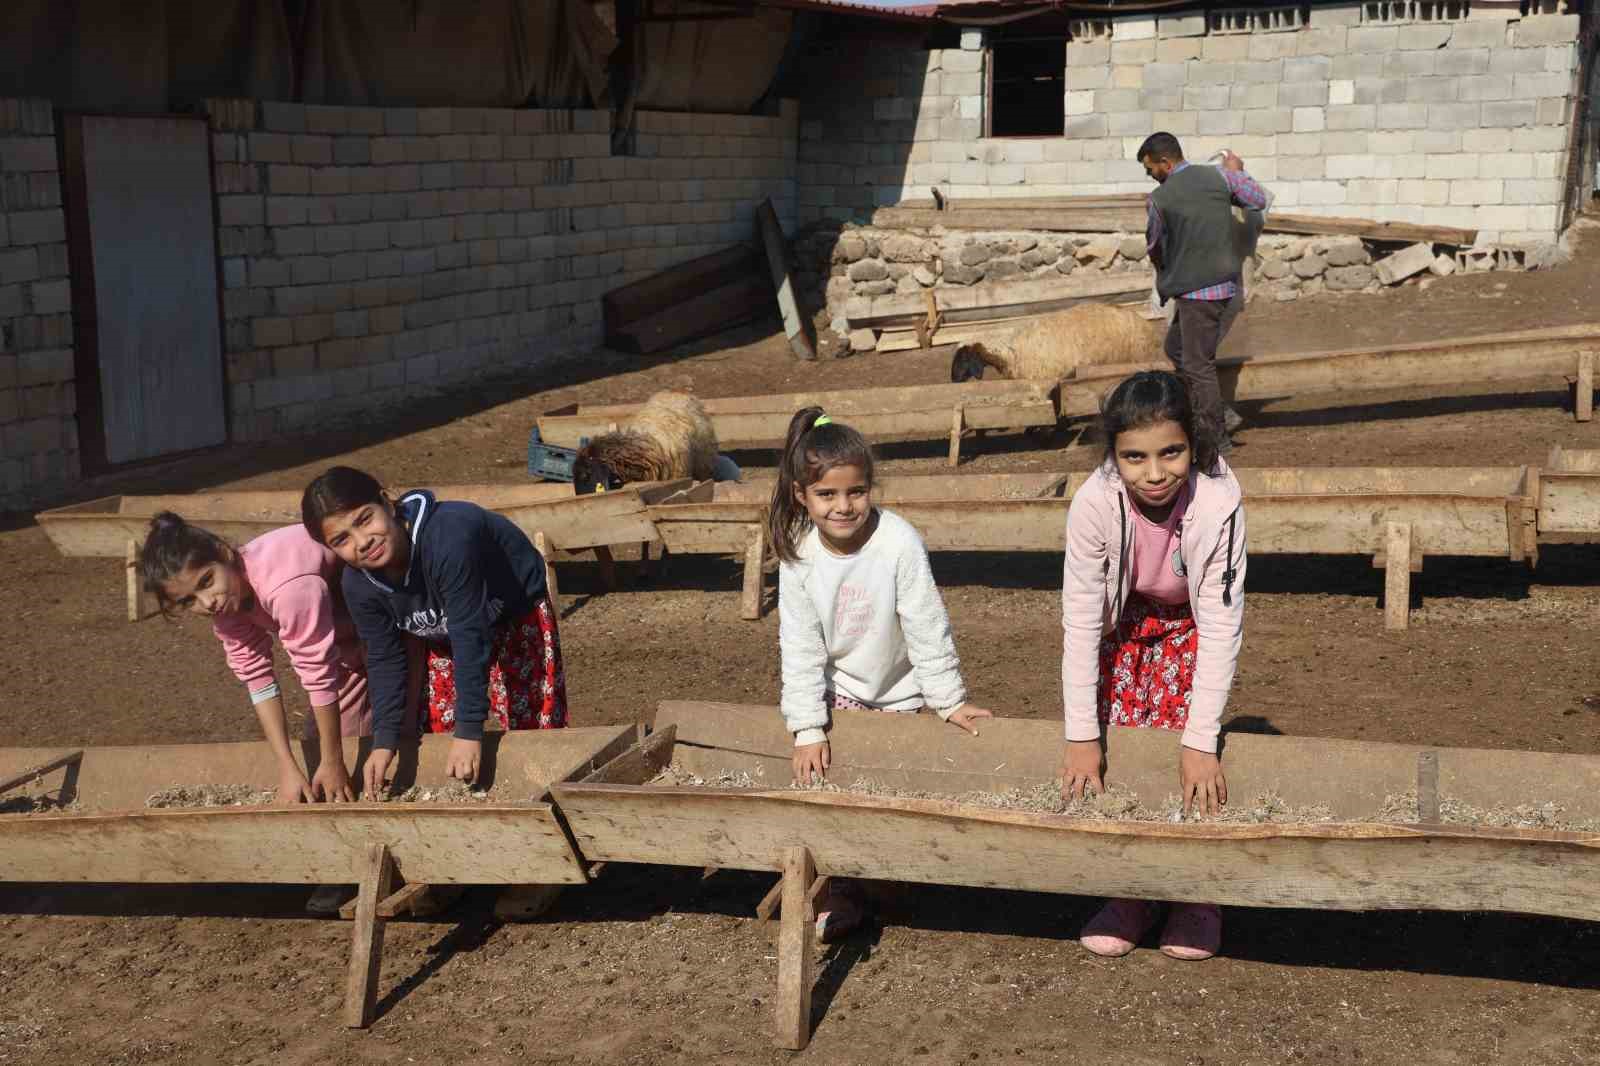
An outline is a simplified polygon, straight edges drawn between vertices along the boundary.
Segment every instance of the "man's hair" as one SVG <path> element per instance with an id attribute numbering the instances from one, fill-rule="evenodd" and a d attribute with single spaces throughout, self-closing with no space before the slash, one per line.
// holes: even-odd
<path id="1" fill-rule="evenodd" d="M 1147 157 L 1155 161 L 1167 161 L 1178 162 L 1184 158 L 1180 143 L 1175 136 L 1167 132 L 1157 132 L 1146 138 L 1136 153 L 1136 161 L 1144 161 Z"/>

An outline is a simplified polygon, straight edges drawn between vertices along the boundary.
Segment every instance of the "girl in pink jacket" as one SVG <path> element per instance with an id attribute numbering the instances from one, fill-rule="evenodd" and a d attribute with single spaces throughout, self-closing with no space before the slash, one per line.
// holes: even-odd
<path id="1" fill-rule="evenodd" d="M 355 789 L 343 755 L 341 736 L 370 736 L 371 720 L 364 655 L 352 622 L 339 595 L 341 563 L 298 524 L 265 533 L 237 549 L 215 535 L 168 511 L 153 518 L 139 558 L 141 578 L 166 613 L 182 609 L 209 617 L 234 675 L 245 685 L 279 769 L 278 804 L 355 799 Z M 280 641 L 310 699 L 312 714 L 306 725 L 306 738 L 317 738 L 322 758 L 309 781 L 291 751 L 287 722 L 273 663 L 273 637 Z"/>
<path id="2" fill-rule="evenodd" d="M 1245 520 L 1239 483 L 1199 425 L 1182 379 L 1167 372 L 1142 372 L 1121 383 L 1106 401 L 1102 417 L 1107 443 L 1106 460 L 1074 495 L 1067 518 L 1063 595 L 1063 686 L 1067 740 L 1062 769 L 1063 792 L 1069 799 L 1102 789 L 1106 765 L 1101 734 L 1106 724 L 1181 730 L 1178 768 L 1185 809 L 1214 813 L 1227 801 L 1226 784 L 1217 752 L 1220 724 L 1242 642 Z M 1159 905 L 1121 898 L 1107 903 L 1082 931 L 1084 947 L 1104 957 L 1130 952 L 1159 917 Z M 1221 910 L 1210 904 L 1173 904 L 1161 937 L 1161 950 L 1173 958 L 1196 960 L 1213 956 L 1221 944 Z"/>

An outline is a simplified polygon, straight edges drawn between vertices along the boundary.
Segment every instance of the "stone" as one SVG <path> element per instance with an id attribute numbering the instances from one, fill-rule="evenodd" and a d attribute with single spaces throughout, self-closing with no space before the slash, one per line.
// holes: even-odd
<path id="1" fill-rule="evenodd" d="M 1299 298 L 1299 291 L 1292 289 L 1285 289 L 1276 292 L 1275 296 L 1276 302 L 1291 302 Z"/>
<path id="2" fill-rule="evenodd" d="M 894 263 L 921 263 L 927 261 L 930 257 L 928 248 L 922 239 L 911 235 L 897 235 L 885 240 L 882 246 L 884 257 Z"/>
<path id="3" fill-rule="evenodd" d="M 1282 279 L 1290 274 L 1290 267 L 1288 263 L 1278 259 L 1264 259 L 1259 269 L 1262 277 L 1271 280 Z"/>
<path id="4" fill-rule="evenodd" d="M 900 294 L 906 294 L 917 293 L 921 291 L 923 286 L 912 275 L 908 274 L 899 279 L 896 284 L 895 291 Z"/>
<path id="5" fill-rule="evenodd" d="M 1092 239 L 1076 250 L 1075 258 L 1081 263 L 1096 263 L 1103 269 L 1115 258 L 1120 242 L 1114 235 Z"/>
<path id="6" fill-rule="evenodd" d="M 855 290 L 858 295 L 870 297 L 890 294 L 896 292 L 896 282 L 885 279 L 862 282 L 857 285 Z"/>
<path id="7" fill-rule="evenodd" d="M 841 337 L 847 337 L 850 332 L 850 328 L 848 324 L 848 319 L 842 315 L 833 317 L 830 321 L 830 328 L 832 332 Z"/>
<path id="8" fill-rule="evenodd" d="M 1324 255 L 1329 267 L 1344 267 L 1369 263 L 1370 258 L 1362 241 L 1354 236 L 1353 237 L 1335 238 L 1328 242 Z"/>
<path id="9" fill-rule="evenodd" d="M 1056 269 L 1060 274 L 1067 275 L 1072 273 L 1078 264 L 1072 255 L 1064 255 L 1056 262 Z"/>
<path id="10" fill-rule="evenodd" d="M 1019 255 L 1037 247 L 1039 242 L 1037 237 L 1025 234 L 1007 239 L 999 244 L 996 250 L 1005 255 Z"/>
<path id="11" fill-rule="evenodd" d="M 1430 243 L 1417 243 L 1401 250 L 1380 261 L 1377 265 L 1377 277 L 1384 285 L 1392 285 L 1428 269 L 1436 260 Z"/>
<path id="12" fill-rule="evenodd" d="M 829 277 L 825 290 L 827 306 L 833 307 L 841 305 L 853 295 L 853 285 L 847 277 L 841 276 Z"/>
<path id="13" fill-rule="evenodd" d="M 1025 252 L 1020 256 L 1019 263 L 1023 269 L 1031 271 L 1048 264 L 1053 261 L 1053 258 L 1047 258 L 1038 248 Z"/>
<path id="14" fill-rule="evenodd" d="M 1294 273 L 1302 279 L 1311 279 L 1320 276 L 1326 268 L 1326 260 L 1319 255 L 1307 253 L 1294 260 L 1292 268 Z"/>
<path id="15" fill-rule="evenodd" d="M 1439 254 L 1429 266 L 1429 270 L 1434 276 L 1439 277 L 1449 276 L 1455 273 L 1458 267 L 1454 258 L 1444 254 Z"/>
<path id="16" fill-rule="evenodd" d="M 1144 237 L 1126 237 L 1119 243 L 1118 254 L 1125 260 L 1133 262 L 1139 262 L 1146 258 L 1148 250 Z"/>
<path id="17" fill-rule="evenodd" d="M 1353 291 L 1361 289 L 1372 283 L 1374 276 L 1372 268 L 1366 265 L 1356 265 L 1331 266 L 1323 277 L 1328 291 Z"/>
<path id="18" fill-rule="evenodd" d="M 898 281 L 903 278 L 909 276 L 911 269 L 907 264 L 891 262 L 886 267 L 889 280 Z"/>
<path id="19" fill-rule="evenodd" d="M 1426 291 L 1433 286 L 1436 282 L 1435 278 L 1430 277 L 1421 279 L 1418 286 L 1419 291 Z"/>
<path id="20" fill-rule="evenodd" d="M 877 343 L 877 337 L 873 330 L 866 328 L 850 330 L 849 337 L 850 350 L 854 352 L 863 352 L 875 350 Z"/>
<path id="21" fill-rule="evenodd" d="M 867 248 L 866 241 L 859 237 L 851 235 L 842 237 L 836 245 L 834 251 L 834 258 L 839 261 L 853 263 L 863 258 L 866 254 Z"/>
<path id="22" fill-rule="evenodd" d="M 984 277 L 984 271 L 981 267 L 977 267 L 961 263 L 946 264 L 943 274 L 943 278 L 947 283 L 957 285 L 968 285 L 976 283 Z"/>
<path id="23" fill-rule="evenodd" d="M 926 266 L 918 266 L 912 271 L 912 276 L 918 284 L 924 287 L 931 287 L 936 284 L 937 278 L 931 269 Z"/>
<path id="24" fill-rule="evenodd" d="M 1297 240 L 1289 243 L 1283 247 L 1280 257 L 1287 262 L 1293 262 L 1304 255 L 1308 246 L 1307 241 Z"/>
<path id="25" fill-rule="evenodd" d="M 1022 272 L 1022 268 L 1016 260 L 1008 259 L 994 259 L 986 265 L 986 278 L 992 281 L 1016 276 Z"/>
<path id="26" fill-rule="evenodd" d="M 850 280 L 857 282 L 869 282 L 882 280 L 888 277 L 888 270 L 883 262 L 873 259 L 862 259 L 852 263 L 848 273 Z"/>
<path id="27" fill-rule="evenodd" d="M 963 246 L 959 255 L 959 261 L 961 265 L 971 267 L 979 266 L 989 261 L 993 254 L 990 248 L 986 245 L 974 242 Z"/>

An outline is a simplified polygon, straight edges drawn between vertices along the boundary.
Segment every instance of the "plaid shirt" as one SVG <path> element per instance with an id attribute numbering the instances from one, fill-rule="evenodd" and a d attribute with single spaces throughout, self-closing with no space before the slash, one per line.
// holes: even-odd
<path id="1" fill-rule="evenodd" d="M 1227 184 L 1234 203 L 1251 210 L 1263 210 L 1267 205 L 1266 196 L 1258 183 L 1245 172 L 1218 168 Z M 1232 299 L 1238 292 L 1238 279 L 1230 279 L 1182 295 L 1178 298 L 1207 301 L 1222 301 Z M 1152 255 L 1159 249 L 1165 232 L 1164 220 L 1152 197 L 1147 197 L 1147 246 Z M 1184 162 L 1174 168 L 1173 173 L 1180 171 L 1191 164 Z"/>

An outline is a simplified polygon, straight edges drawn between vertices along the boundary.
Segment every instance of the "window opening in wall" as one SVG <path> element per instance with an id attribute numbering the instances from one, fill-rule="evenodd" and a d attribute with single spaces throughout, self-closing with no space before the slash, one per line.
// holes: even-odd
<path id="1" fill-rule="evenodd" d="M 1065 130 L 1065 37 L 994 42 L 989 49 L 987 107 L 987 135 L 993 137 L 1062 136 Z"/>
<path id="2" fill-rule="evenodd" d="M 1069 25 L 1070 39 L 1079 41 L 1111 38 L 1113 31 L 1112 23 L 1108 20 L 1073 20 Z"/>
<path id="3" fill-rule="evenodd" d="M 1218 9 L 1208 12 L 1207 26 L 1209 34 L 1232 34 L 1256 32 L 1279 32 L 1299 30 L 1307 24 L 1307 10 L 1298 6 L 1267 8 L 1242 8 Z"/>
<path id="4" fill-rule="evenodd" d="M 1369 0 L 1360 6 L 1361 22 L 1383 24 L 1422 22 L 1460 21 L 1470 17 L 1470 0 Z"/>

